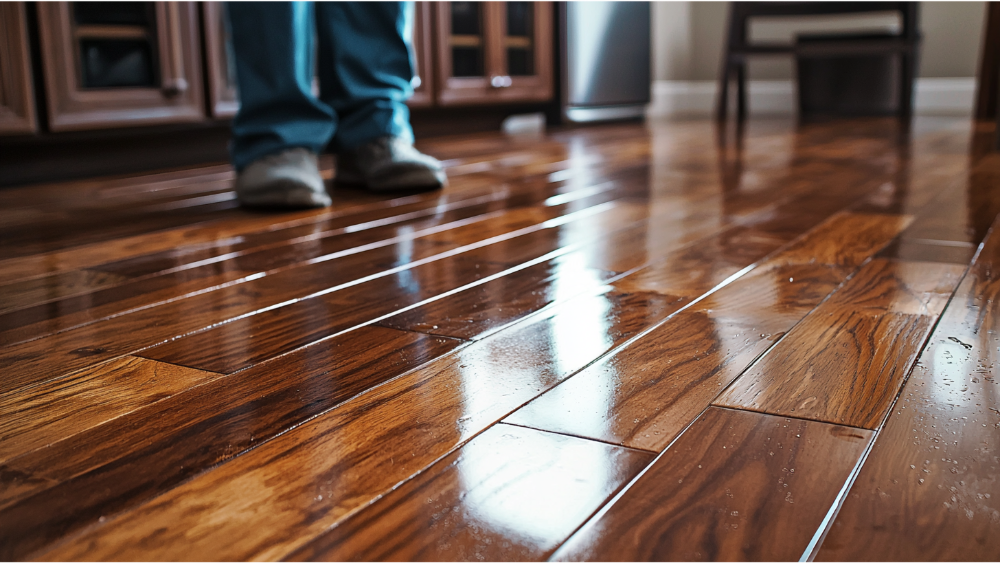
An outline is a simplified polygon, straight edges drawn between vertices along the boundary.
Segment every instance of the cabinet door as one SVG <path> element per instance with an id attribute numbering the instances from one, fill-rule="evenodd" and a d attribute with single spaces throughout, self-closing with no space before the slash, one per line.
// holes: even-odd
<path id="1" fill-rule="evenodd" d="M 552 6 L 550 2 L 443 2 L 435 5 L 437 12 L 438 102 L 442 105 L 462 105 L 550 100 L 553 92 L 552 45 Z"/>
<path id="2" fill-rule="evenodd" d="M 205 119 L 196 5 L 190 2 L 43 2 L 38 4 L 40 34 L 50 129 L 54 131 L 75 130 L 196 121 Z"/>
<path id="3" fill-rule="evenodd" d="M 218 118 L 229 118 L 235 115 L 239 107 L 235 69 L 235 65 L 223 2 L 204 2 L 202 6 L 204 23 L 207 77 L 209 88 L 209 105 L 212 116 Z"/>
<path id="4" fill-rule="evenodd" d="M 501 72 L 495 80 L 499 85 L 499 93 L 502 98 L 529 101 L 543 101 L 551 99 L 553 92 L 553 60 L 552 5 L 547 2 L 504 2 L 501 25 L 502 59 Z"/>
<path id="5" fill-rule="evenodd" d="M 415 77 L 413 81 L 414 93 L 408 103 L 412 107 L 425 107 L 433 105 L 432 54 L 433 48 L 432 39 L 432 11 L 430 2 L 416 2 L 413 35 L 413 42 L 415 70 Z"/>
<path id="6" fill-rule="evenodd" d="M 0 7 L 0 134 L 16 134 L 33 132 L 36 128 L 31 77 L 24 4 L 20 2 L 1 2 Z"/>

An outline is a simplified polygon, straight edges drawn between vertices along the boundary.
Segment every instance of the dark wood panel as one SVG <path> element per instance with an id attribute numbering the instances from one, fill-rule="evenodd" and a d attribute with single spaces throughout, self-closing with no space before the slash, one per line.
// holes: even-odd
<path id="1" fill-rule="evenodd" d="M 3 32 L 0 42 L 0 69 L 4 70 L 0 78 L 0 135 L 33 133 L 37 126 L 31 73 L 30 52 L 24 2 L 5 2 L 0 7 L 0 28 Z"/>
<path id="2" fill-rule="evenodd" d="M 492 427 L 411 480 L 288 556 L 287 560 L 356 561 L 468 561 L 543 560 L 612 495 L 652 460 L 651 454 L 580 439 L 501 424 Z"/>
<path id="3" fill-rule="evenodd" d="M 596 439 L 654 451 L 662 450 L 731 382 L 840 283 L 846 274 L 831 267 L 811 265 L 759 269 L 720 290 L 691 309 L 683 311 L 626 348 L 600 360 L 506 418 L 505 422 Z M 797 284 L 781 283 L 792 276 L 798 280 Z"/>
<path id="4" fill-rule="evenodd" d="M 714 404 L 874 429 L 878 427 L 922 347 L 938 315 L 965 270 L 957 265 L 927 263 L 903 264 L 879 259 L 870 262 L 838 292 L 800 323 L 766 355 L 722 394 Z"/>
<path id="5" fill-rule="evenodd" d="M 828 561 L 865 559 L 927 561 L 933 560 L 994 561 L 1000 551 L 1000 489 L 996 480 L 1000 467 L 996 452 L 1000 449 L 1000 381 L 996 378 L 1000 332 L 996 307 L 1000 299 L 1000 238 L 995 230 L 988 238 L 979 259 L 962 283 L 929 340 L 817 554 L 816 560 Z"/>
<path id="6" fill-rule="evenodd" d="M 647 561 L 652 560 L 716 561 L 729 560 L 786 561 L 800 558 L 871 437 L 870 431 L 754 413 L 711 408 L 702 416 L 667 451 L 606 510 L 580 530 L 554 555 L 553 560 Z"/>
<path id="7" fill-rule="evenodd" d="M 281 557 L 478 434 L 521 404 L 568 376 L 602 353 L 661 319 L 662 300 L 604 295 L 582 297 L 488 339 L 482 340 L 413 372 L 393 380 L 197 478 L 165 491 L 160 496 L 39 556 L 48 559 L 162 558 L 240 559 Z M 24 542 L 2 554 L 10 558 L 46 541 L 36 535 L 50 529 L 50 539 L 61 535 L 51 522 L 30 527 L 23 511 L 4 509 L 0 532 Z M 41 501 L 37 497 L 23 501 L 23 510 L 46 520 L 66 509 L 40 511 Z M 181 512 L 192 518 L 183 530 L 170 525 Z M 66 505 L 73 506 L 73 499 L 50 493 Z M 122 463 L 120 470 L 139 475 L 130 464 Z M 102 511 L 91 510 L 88 522 L 95 522 Z M 570 341 L 551 337 L 560 333 L 574 336 Z M 37 471 L 18 470 L 26 475 L 41 474 L 42 464 Z M 228 518 L 236 511 L 245 516 L 239 520 Z"/>
<path id="8" fill-rule="evenodd" d="M 20 558 L 62 535 L 101 521 L 102 517 L 144 502 L 206 469 L 267 442 L 278 435 L 412 368 L 455 349 L 460 341 L 372 327 L 363 328 L 254 369 L 179 393 L 142 411 L 107 420 L 102 424 L 78 433 L 72 444 L 61 442 L 9 462 L 3 468 L 34 480 L 0 496 L 1 548 L 4 558 Z M 154 390 L 142 390 L 139 396 L 149 399 Z M 119 384 L 108 391 L 126 392 Z M 83 498 L 74 491 L 89 491 Z"/>

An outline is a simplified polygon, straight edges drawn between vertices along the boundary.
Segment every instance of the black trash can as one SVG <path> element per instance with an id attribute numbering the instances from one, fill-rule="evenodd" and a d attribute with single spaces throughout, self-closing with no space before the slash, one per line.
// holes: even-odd
<path id="1" fill-rule="evenodd" d="M 893 115 L 899 112 L 901 57 L 898 53 L 875 53 L 827 54 L 837 49 L 827 49 L 828 53 L 818 54 L 807 49 L 797 50 L 796 55 L 799 112 L 801 117 L 840 117 Z M 884 34 L 800 35 L 796 37 L 796 46 L 804 46 L 823 44 L 874 44 L 899 41 L 899 36 Z"/>

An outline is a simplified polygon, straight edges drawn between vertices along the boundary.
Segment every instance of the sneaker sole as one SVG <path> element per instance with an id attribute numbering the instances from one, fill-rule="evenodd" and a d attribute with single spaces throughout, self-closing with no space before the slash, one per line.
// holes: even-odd
<path id="1" fill-rule="evenodd" d="M 239 202 L 245 207 L 265 209 L 303 209 L 327 207 L 333 203 L 330 197 L 327 193 L 320 194 L 298 186 L 288 189 L 278 185 L 263 192 L 250 194 L 236 192 Z"/>
<path id="2" fill-rule="evenodd" d="M 443 188 L 447 183 L 447 177 L 443 171 L 433 172 L 423 169 L 390 174 L 382 178 L 377 177 L 366 181 L 354 174 L 344 174 L 336 176 L 336 182 L 340 184 L 363 187 L 373 192 L 396 192 L 405 191 L 412 192 L 429 191 Z"/>

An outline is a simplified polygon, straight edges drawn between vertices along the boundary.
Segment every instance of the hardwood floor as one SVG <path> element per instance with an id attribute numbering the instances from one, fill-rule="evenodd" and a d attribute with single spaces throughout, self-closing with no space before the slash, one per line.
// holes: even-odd
<path id="1" fill-rule="evenodd" d="M 594 126 L 519 138 L 488 134 L 427 140 L 419 146 L 445 161 L 451 184 L 439 193 L 380 195 L 335 188 L 332 208 L 290 214 L 240 210 L 230 190 L 232 171 L 225 165 L 0 190 L 0 558 L 7 560 L 664 560 L 996 560 L 1000 555 L 1000 356 L 1000 153 L 990 152 L 993 127 L 957 119 L 920 117 L 907 129 L 884 118 L 807 125 L 759 119 L 738 135 L 702 121 Z"/>

